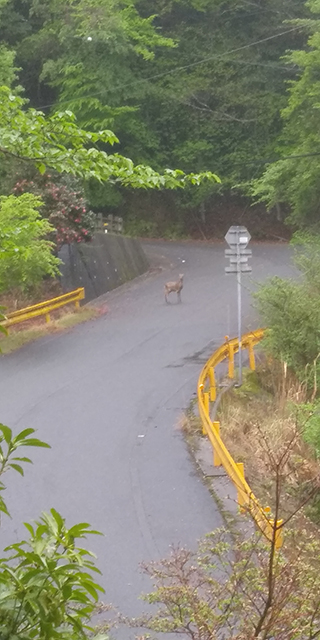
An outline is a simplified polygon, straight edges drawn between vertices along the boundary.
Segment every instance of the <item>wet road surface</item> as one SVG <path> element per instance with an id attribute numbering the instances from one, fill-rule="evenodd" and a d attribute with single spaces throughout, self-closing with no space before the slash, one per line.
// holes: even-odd
<path id="1" fill-rule="evenodd" d="M 38 436 L 51 444 L 51 450 L 28 450 L 35 464 L 26 470 L 25 479 L 12 473 L 5 478 L 8 485 L 7 496 L 12 518 L 3 520 L 1 534 L 3 544 L 23 537 L 23 528 L 19 523 L 33 519 L 53 506 L 72 524 L 85 520 L 104 533 L 104 537 L 90 537 L 89 546 L 98 556 L 97 563 L 103 573 L 101 581 L 106 590 L 105 601 L 112 602 L 129 615 L 136 615 L 144 608 L 137 596 L 150 585 L 139 570 L 139 562 L 158 558 L 166 554 L 170 545 L 179 543 L 194 547 L 198 538 L 222 523 L 219 510 L 195 471 L 179 429 L 179 419 L 195 393 L 197 380 L 202 364 L 226 334 L 236 335 L 236 277 L 224 275 L 224 245 L 145 243 L 147 253 L 170 269 L 137 280 L 106 296 L 107 314 L 63 334 L 46 337 L 0 360 L 1 394 L 1 421 L 17 431 L 30 426 L 38 430 Z M 243 318 L 244 330 L 259 326 L 251 301 L 250 292 L 258 282 L 273 274 L 291 275 L 290 250 L 284 245 L 253 245 L 253 275 L 243 279 Z M 186 274 L 181 304 L 164 304 L 163 282 L 175 279 L 180 272 Z"/>

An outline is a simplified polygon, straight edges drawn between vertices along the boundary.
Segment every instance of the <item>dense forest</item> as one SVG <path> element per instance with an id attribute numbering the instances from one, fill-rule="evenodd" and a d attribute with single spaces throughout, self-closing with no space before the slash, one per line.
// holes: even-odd
<path id="1" fill-rule="evenodd" d="M 220 176 L 221 184 L 210 181 L 175 192 L 134 190 L 110 180 L 99 183 L 94 178 L 85 182 L 85 197 L 92 210 L 123 215 L 128 229 L 139 234 L 163 234 L 174 237 L 196 227 L 204 235 L 220 223 L 227 211 L 234 211 L 236 218 L 256 199 L 264 204 L 255 208 L 257 236 L 266 203 L 276 220 L 287 218 L 296 226 L 315 225 L 318 217 L 320 150 L 319 106 L 320 102 L 320 3 L 316 0 L 188 0 L 1 0 L 0 32 L 1 82 L 29 101 L 29 105 L 49 116 L 61 111 L 73 111 L 81 128 L 97 132 L 109 128 L 117 135 L 115 150 L 139 164 L 148 165 L 161 172 L 168 167 L 190 172 L 212 171 Z M 17 179 L 29 177 L 19 163 L 7 159 L 2 163 L 0 188 L 3 194 L 10 194 Z"/>

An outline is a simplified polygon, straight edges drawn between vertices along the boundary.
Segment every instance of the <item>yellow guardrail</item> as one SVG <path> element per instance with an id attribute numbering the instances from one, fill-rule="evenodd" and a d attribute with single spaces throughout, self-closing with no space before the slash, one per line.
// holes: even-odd
<path id="1" fill-rule="evenodd" d="M 8 314 L 6 316 L 6 320 L 2 322 L 2 326 L 9 327 L 15 324 L 26 321 L 38 316 L 45 315 L 46 322 L 50 322 L 50 313 L 55 310 L 70 303 L 74 303 L 77 310 L 80 305 L 80 300 L 84 299 L 85 295 L 84 288 L 79 288 L 75 290 L 60 296 L 28 307 Z"/>
<path id="2" fill-rule="evenodd" d="M 222 441 L 220 434 L 220 423 L 210 419 L 210 403 L 215 402 L 217 394 L 215 367 L 228 358 L 228 376 L 233 380 L 235 371 L 234 356 L 239 350 L 239 342 L 237 338 L 230 340 L 226 337 L 226 342 L 215 351 L 204 367 L 199 377 L 197 391 L 199 412 L 202 423 L 203 433 L 208 436 L 213 448 L 213 462 L 216 467 L 222 465 L 237 490 L 238 503 L 241 511 L 250 513 L 259 528 L 269 541 L 275 537 L 276 547 L 280 548 L 282 544 L 282 521 L 278 520 L 276 524 L 270 516 L 270 507 L 263 508 L 253 493 L 245 479 L 243 463 L 236 463 Z M 262 338 L 264 334 L 263 328 L 242 336 L 241 347 L 248 350 L 250 369 L 255 370 L 255 362 L 254 347 Z"/>

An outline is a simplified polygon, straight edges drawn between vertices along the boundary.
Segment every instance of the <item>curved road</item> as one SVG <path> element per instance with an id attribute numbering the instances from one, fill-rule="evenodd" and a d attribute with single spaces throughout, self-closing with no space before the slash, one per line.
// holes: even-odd
<path id="1" fill-rule="evenodd" d="M 12 472 L 6 479 L 8 486 L 7 497 L 13 520 L 3 519 L 1 537 L 4 544 L 20 537 L 23 529 L 18 523 L 34 519 L 43 511 L 55 507 L 71 523 L 87 521 L 104 533 L 104 537 L 90 537 L 89 546 L 98 556 L 98 565 L 103 573 L 101 581 L 106 590 L 105 601 L 114 603 L 129 615 L 137 615 L 144 606 L 137 600 L 141 591 L 149 588 L 146 578 L 139 573 L 139 562 L 164 556 L 173 542 L 193 546 L 199 537 L 222 523 L 218 508 L 194 470 L 178 426 L 179 418 L 195 392 L 197 379 L 202 364 L 227 333 L 233 335 L 236 331 L 236 284 L 234 276 L 224 276 L 224 245 L 145 243 L 146 252 L 156 260 L 165 260 L 170 270 L 141 278 L 106 296 L 109 312 L 96 320 L 79 326 L 67 333 L 44 338 L 1 360 L 1 421 L 18 431 L 31 426 L 38 430 L 38 436 L 51 444 L 52 450 L 30 450 L 35 465 L 26 470 L 24 480 Z M 289 250 L 285 245 L 253 245 L 253 280 L 260 281 L 273 274 L 291 275 Z M 163 297 L 163 283 L 181 272 L 186 275 L 181 304 L 165 305 Z M 258 326 L 251 306 L 249 291 L 255 284 L 247 277 L 244 281 L 244 330 Z"/>

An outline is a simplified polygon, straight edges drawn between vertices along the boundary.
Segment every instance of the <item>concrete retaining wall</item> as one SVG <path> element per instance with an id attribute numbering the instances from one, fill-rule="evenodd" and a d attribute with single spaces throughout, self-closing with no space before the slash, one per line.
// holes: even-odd
<path id="1" fill-rule="evenodd" d="M 84 243 L 68 245 L 64 245 L 59 252 L 59 256 L 63 263 L 60 268 L 62 276 L 61 280 L 64 293 L 84 285 L 86 294 L 85 301 L 87 302 L 144 273 L 149 267 L 148 261 L 140 244 L 136 239 L 112 234 L 97 233 L 89 243 Z"/>

